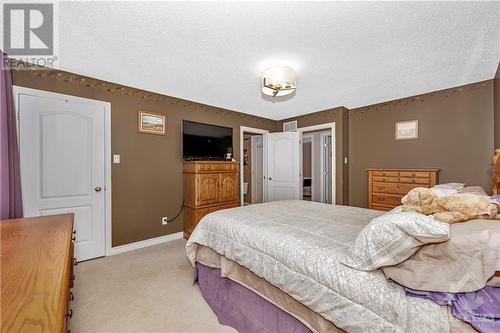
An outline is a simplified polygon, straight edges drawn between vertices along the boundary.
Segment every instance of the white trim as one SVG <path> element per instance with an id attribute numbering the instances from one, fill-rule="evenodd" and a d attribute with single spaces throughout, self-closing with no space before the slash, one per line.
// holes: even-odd
<path id="1" fill-rule="evenodd" d="M 179 232 L 175 233 L 157 237 L 148 239 L 140 241 L 119 246 L 113 247 L 110 249 L 110 253 L 106 255 L 114 255 L 134 250 L 140 249 L 146 247 L 160 244 L 176 240 L 183 238 L 183 232 Z"/>
<path id="2" fill-rule="evenodd" d="M 325 167 L 328 157 L 326 154 L 326 150 L 324 144 L 325 146 L 328 141 L 324 139 L 331 135 L 332 134 L 328 131 L 329 132 L 324 132 L 320 133 L 320 142 L 321 148 L 320 152 L 321 158 L 320 157 L 321 163 L 320 171 L 321 179 L 321 202 L 325 202 L 327 200 L 326 196 L 327 197 L 325 189 Z M 330 179 L 333 179 L 332 176 L 330 173 Z M 333 155 L 332 157 L 332 164 L 333 162 Z M 332 193 L 333 195 L 333 190 Z"/>
<path id="3" fill-rule="evenodd" d="M 111 103 L 103 101 L 56 93 L 18 86 L 13 86 L 14 103 L 15 105 L 17 126 L 19 126 L 19 119 L 18 98 L 20 94 L 32 95 L 40 97 L 55 98 L 60 98 L 77 102 L 82 102 L 100 105 L 104 107 L 105 117 L 105 199 L 105 255 L 109 255 L 111 252 L 112 239 L 111 234 L 112 233 L 111 212 L 111 196 L 112 192 L 111 179 L 112 176 L 111 171 Z"/>
<path id="4" fill-rule="evenodd" d="M 240 126 L 240 146 L 239 144 L 240 150 L 240 182 L 239 186 L 240 190 L 240 206 L 244 206 L 244 196 L 243 185 L 244 181 L 243 168 L 244 168 L 243 163 L 243 139 L 244 133 L 259 134 L 263 134 L 270 133 L 268 132 L 270 131 L 261 129 L 243 126 Z"/>
<path id="5" fill-rule="evenodd" d="M 321 130 L 331 130 L 332 138 L 331 142 L 332 148 L 332 168 L 331 172 L 332 176 L 332 204 L 336 204 L 336 158 L 337 160 L 335 143 L 336 141 L 336 125 L 335 121 L 330 123 L 327 123 L 316 125 L 300 128 L 297 129 L 297 132 L 299 132 L 302 138 L 303 132 L 309 132 Z"/>

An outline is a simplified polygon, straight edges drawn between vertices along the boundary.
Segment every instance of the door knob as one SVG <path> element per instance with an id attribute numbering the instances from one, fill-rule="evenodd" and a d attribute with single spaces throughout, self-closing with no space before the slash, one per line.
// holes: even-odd
<path id="1" fill-rule="evenodd" d="M 267 178 L 269 179 L 270 182 L 272 179 L 272 177 Z"/>
<path id="2" fill-rule="evenodd" d="M 96 187 L 95 188 L 95 192 L 101 192 L 102 190 L 102 188 L 98 186 Z"/>

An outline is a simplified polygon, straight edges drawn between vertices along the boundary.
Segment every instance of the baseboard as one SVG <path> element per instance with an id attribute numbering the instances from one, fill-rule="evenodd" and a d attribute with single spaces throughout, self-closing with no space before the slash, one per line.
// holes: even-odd
<path id="1" fill-rule="evenodd" d="M 171 234 L 167 235 L 153 238 L 128 244 L 112 247 L 109 255 L 114 255 L 134 250 L 163 243 L 183 238 L 183 232 L 178 232 Z"/>

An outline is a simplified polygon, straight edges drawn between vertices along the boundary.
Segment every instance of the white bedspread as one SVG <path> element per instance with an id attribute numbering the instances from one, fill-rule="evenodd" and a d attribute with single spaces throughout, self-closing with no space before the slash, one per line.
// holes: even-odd
<path id="1" fill-rule="evenodd" d="M 339 261 L 362 228 L 374 217 L 379 216 L 381 212 L 353 207 L 335 206 L 304 201 L 280 201 L 215 212 L 204 217 L 193 232 L 186 245 L 187 254 L 193 266 L 196 256 L 197 244 L 202 244 L 247 268 L 333 323 L 338 327 L 349 332 L 450 332 L 450 320 L 454 320 L 447 309 L 430 301 L 406 296 L 403 289 L 394 283 L 388 282 L 381 271 L 369 272 L 358 271 L 343 265 Z"/>

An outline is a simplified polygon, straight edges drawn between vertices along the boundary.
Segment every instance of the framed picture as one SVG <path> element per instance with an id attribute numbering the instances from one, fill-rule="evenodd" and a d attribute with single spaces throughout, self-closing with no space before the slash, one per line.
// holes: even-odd
<path id="1" fill-rule="evenodd" d="M 163 114 L 151 112 L 144 111 L 138 110 L 138 132 L 143 133 L 161 135 L 166 135 L 166 116 Z"/>
<path id="2" fill-rule="evenodd" d="M 402 140 L 417 139 L 418 137 L 418 120 L 410 120 L 412 121 L 408 121 L 396 122 L 395 127 L 395 139 L 398 140 Z"/>

